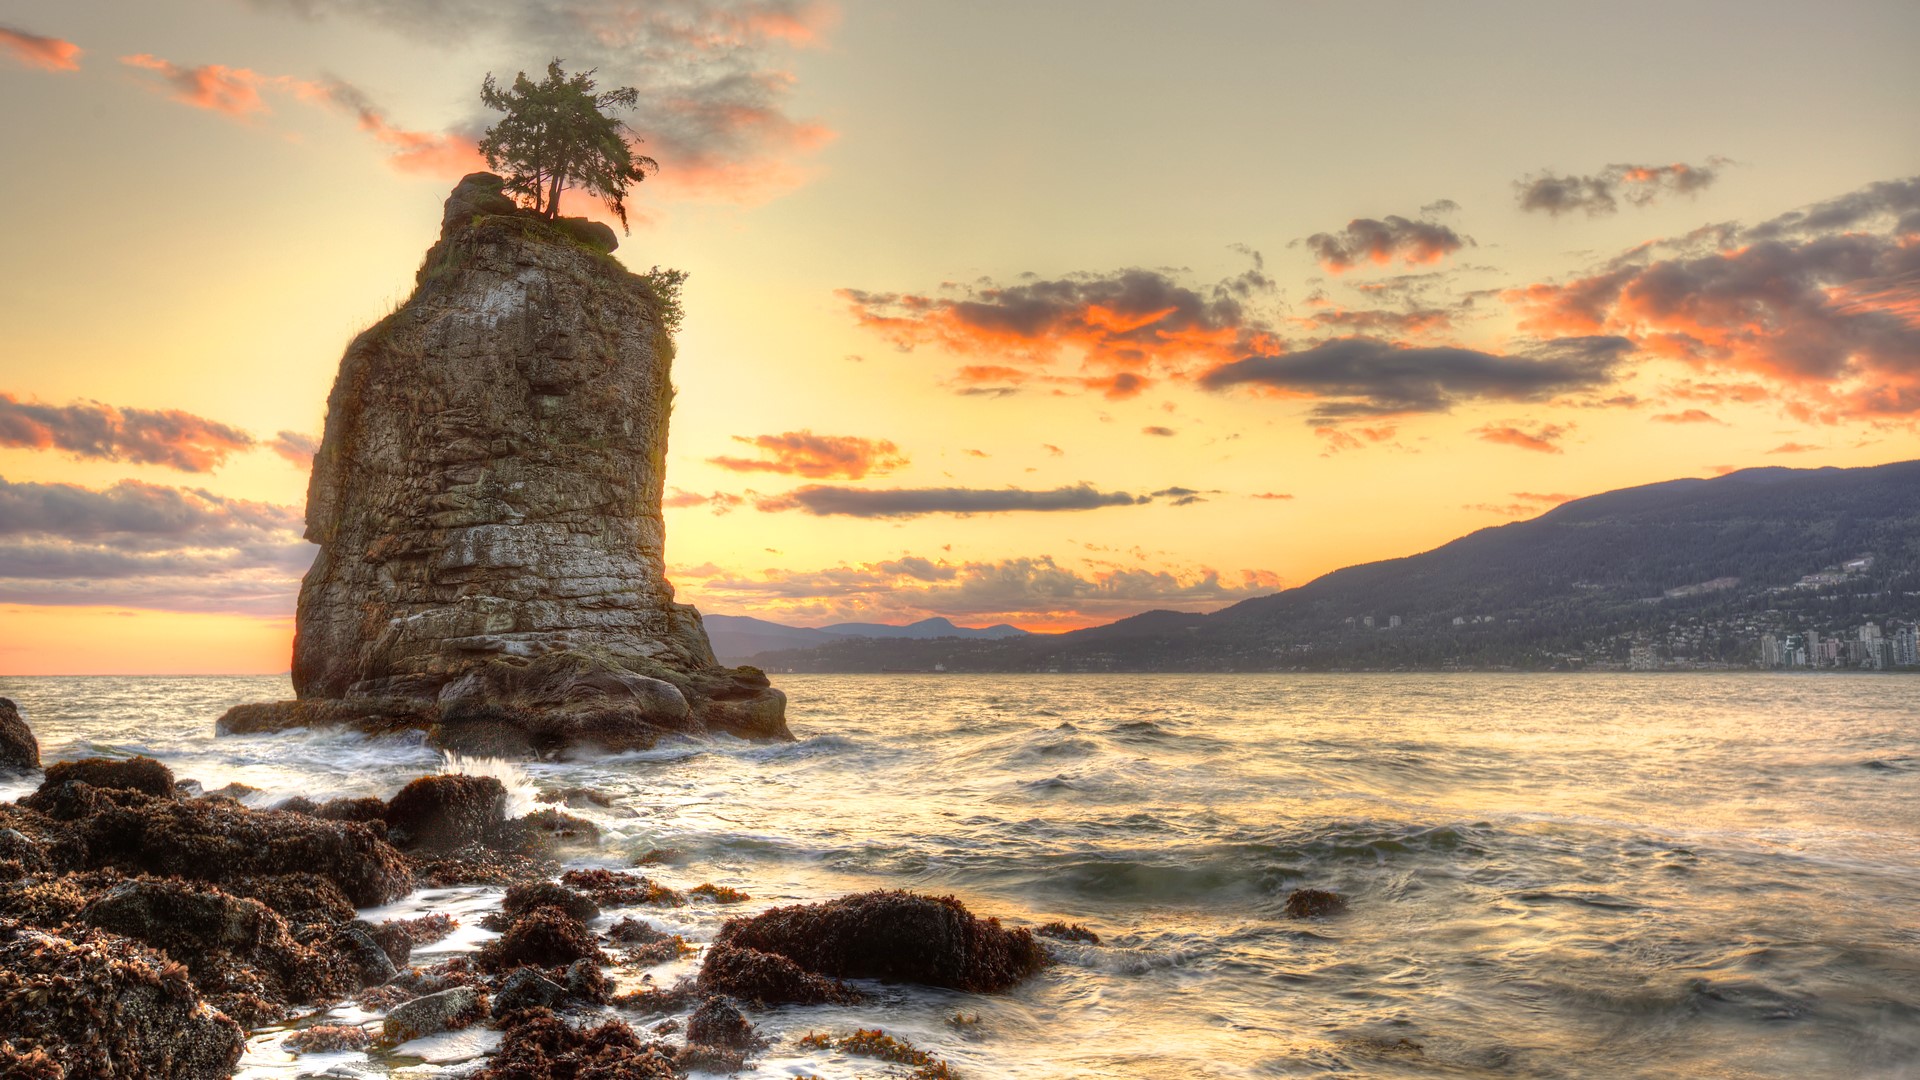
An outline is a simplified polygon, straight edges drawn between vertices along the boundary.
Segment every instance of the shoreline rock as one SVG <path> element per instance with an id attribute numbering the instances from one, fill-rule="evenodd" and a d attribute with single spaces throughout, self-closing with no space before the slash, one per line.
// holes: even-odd
<path id="1" fill-rule="evenodd" d="M 35 736 L 12 700 L 0 696 L 0 770 L 28 771 L 40 769 L 39 748 Z"/>

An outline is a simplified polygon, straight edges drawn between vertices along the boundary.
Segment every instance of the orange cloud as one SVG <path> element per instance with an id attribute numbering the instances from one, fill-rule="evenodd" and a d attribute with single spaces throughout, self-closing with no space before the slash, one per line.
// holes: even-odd
<path id="1" fill-rule="evenodd" d="M 1471 432 L 1484 441 L 1545 453 L 1562 453 L 1563 451 L 1556 443 L 1570 431 L 1573 425 L 1543 424 L 1530 432 L 1511 425 L 1495 425 L 1489 424 Z"/>
<path id="2" fill-rule="evenodd" d="M 1694 407 L 1680 412 L 1660 414 L 1651 417 L 1652 421 L 1673 424 L 1712 423 L 1721 424 L 1725 422 L 1705 411 Z"/>
<path id="3" fill-rule="evenodd" d="M 291 82 L 290 89 L 303 100 L 336 108 L 354 115 L 359 129 L 391 149 L 390 163 L 398 172 L 451 179 L 488 168 L 475 139 L 469 135 L 451 132 L 435 133 L 411 130 L 393 124 L 384 111 L 356 87 L 339 80 L 330 80 L 324 83 Z"/>
<path id="4" fill-rule="evenodd" d="M 1134 396 L 1151 384 L 1154 373 L 1181 374 L 1197 365 L 1218 365 L 1253 352 L 1278 350 L 1281 346 L 1267 319 L 1250 308 L 1250 302 L 1273 292 L 1274 286 L 1255 259 L 1255 268 L 1203 291 L 1164 271 L 1140 269 L 1032 280 L 1006 286 L 984 281 L 952 296 L 840 290 L 860 326 L 883 337 L 903 352 L 930 345 L 960 355 L 982 355 L 1044 367 L 1067 357 L 1078 357 L 1084 374 L 1049 376 L 1055 385 L 1099 392 L 1113 400 Z M 1004 379 L 1005 363 L 961 368 L 963 381 L 976 371 Z"/>
<path id="5" fill-rule="evenodd" d="M 1920 177 L 1883 182 L 1753 227 L 1716 233 L 1714 251 L 1680 244 L 1681 255 L 1641 263 L 1652 244 L 1630 253 L 1628 263 L 1562 284 L 1536 284 L 1504 293 L 1524 329 L 1540 333 L 1608 333 L 1625 337 L 1645 353 L 1717 373 L 1739 373 L 1771 384 L 1791 415 L 1810 421 L 1920 416 Z M 1737 400 L 1749 400 L 1751 382 L 1709 383 Z"/>
<path id="6" fill-rule="evenodd" d="M 1252 498 L 1264 500 L 1292 500 L 1296 497 L 1292 494 L 1286 493 L 1266 492 L 1253 494 Z"/>
<path id="7" fill-rule="evenodd" d="M 822 436 L 803 430 L 775 435 L 736 436 L 734 440 L 755 447 L 765 456 L 758 458 L 719 456 L 707 459 L 710 463 L 735 472 L 764 472 L 802 476 L 816 479 L 834 477 L 859 480 L 869 474 L 884 474 L 909 463 L 891 441 L 848 436 Z"/>
<path id="8" fill-rule="evenodd" d="M 61 39 L 37 35 L 0 25 L 0 48 L 24 65 L 51 71 L 79 71 L 78 59 L 84 51 L 73 43 Z"/>
<path id="9" fill-rule="evenodd" d="M 1820 446 L 1789 441 L 1765 452 L 1769 454 L 1784 454 L 1810 452 L 1822 449 Z"/>
<path id="10" fill-rule="evenodd" d="M 207 472 L 221 465 L 233 454 L 251 449 L 256 444 L 252 436 L 234 427 L 179 410 L 122 409 L 89 400 L 60 407 L 22 400 L 0 391 L 0 446 L 41 450 L 64 450 L 76 458 L 159 465 L 187 472 Z"/>
<path id="11" fill-rule="evenodd" d="M 233 68 L 218 64 L 184 67 L 148 54 L 135 54 L 119 58 L 123 64 L 157 73 L 172 90 L 174 100 L 198 108 L 219 112 L 231 117 L 242 118 L 271 111 L 261 92 L 261 87 L 279 84 L 291 89 L 292 80 L 275 79 L 244 68 Z"/>

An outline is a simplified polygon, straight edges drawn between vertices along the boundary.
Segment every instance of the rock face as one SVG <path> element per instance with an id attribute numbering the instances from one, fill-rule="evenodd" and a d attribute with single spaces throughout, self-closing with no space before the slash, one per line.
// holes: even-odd
<path id="1" fill-rule="evenodd" d="M 372 730 L 414 727 L 462 738 L 518 750 L 517 730 L 532 753 L 579 742 L 621 749 L 648 744 L 658 731 L 723 731 L 749 737 L 787 738 L 783 696 L 756 671 L 718 666 L 696 610 L 676 602 L 664 574 L 661 508 L 673 348 L 654 280 L 631 274 L 605 254 L 607 237 L 577 221 L 558 226 L 513 208 L 490 173 L 466 177 L 447 201 L 441 238 L 428 253 L 409 301 L 351 342 L 341 363 L 309 486 L 306 536 L 321 547 L 301 589 L 293 663 L 297 703 L 244 707 L 222 720 L 222 731 L 252 731 L 337 722 Z"/>
<path id="2" fill-rule="evenodd" d="M 37 741 L 30 728 L 21 716 L 14 702 L 6 698 L 0 698 L 0 769 L 19 771 L 37 769 L 40 763 Z"/>

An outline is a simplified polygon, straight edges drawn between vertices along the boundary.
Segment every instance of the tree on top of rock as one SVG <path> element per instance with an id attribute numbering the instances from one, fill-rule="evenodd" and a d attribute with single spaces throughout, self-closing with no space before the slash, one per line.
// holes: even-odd
<path id="1" fill-rule="evenodd" d="M 561 192 L 572 186 L 600 197 L 627 228 L 624 200 L 628 186 L 659 170 L 655 159 L 635 153 L 625 122 L 607 114 L 607 110 L 633 108 L 639 92 L 630 86 L 596 94 L 592 70 L 568 76 L 557 58 L 548 65 L 546 79 L 538 84 L 519 72 L 511 88 L 502 89 L 490 73 L 484 80 L 481 95 L 484 104 L 507 113 L 484 136 L 478 146 L 491 167 L 506 175 L 506 189 L 526 199 L 533 210 L 551 220 L 557 215 Z"/>

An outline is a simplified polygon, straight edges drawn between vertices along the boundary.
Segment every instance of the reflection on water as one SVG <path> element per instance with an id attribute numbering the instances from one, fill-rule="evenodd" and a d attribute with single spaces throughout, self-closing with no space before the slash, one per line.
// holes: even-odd
<path id="1" fill-rule="evenodd" d="M 746 888 L 760 906 L 888 885 L 958 894 L 977 910 L 1018 923 L 1063 918 L 1093 926 L 1106 944 L 1060 946 L 1062 964 L 1015 992 L 991 999 L 890 987 L 859 1008 L 785 1008 L 761 1019 L 774 1036 L 876 1022 L 943 1055 L 968 1077 L 1373 1076 L 1920 1076 L 1920 683 L 1896 676 L 788 676 L 797 744 L 670 744 L 642 754 L 512 767 L 531 790 L 585 785 L 617 795 L 612 807 L 575 809 L 600 825 L 604 846 L 585 860 L 618 866 L 655 847 L 683 853 L 661 876 L 680 887 L 710 880 Z M 211 788 L 235 780 L 265 789 L 259 804 L 296 794 L 385 795 L 444 761 L 421 743 L 313 732 L 213 740 L 211 722 L 230 703 L 286 696 L 284 679 L 0 679 L 0 693 L 21 702 L 49 757 L 149 752 Z M 761 1056 L 757 1076 L 854 1076 L 855 1068 L 782 1040 Z M 1306 885 L 1349 895 L 1348 915 L 1309 923 L 1284 918 L 1285 893 Z M 700 903 L 646 917 L 703 941 L 732 910 Z M 978 1027 L 947 1024 L 955 1009 L 982 1016 Z"/>

